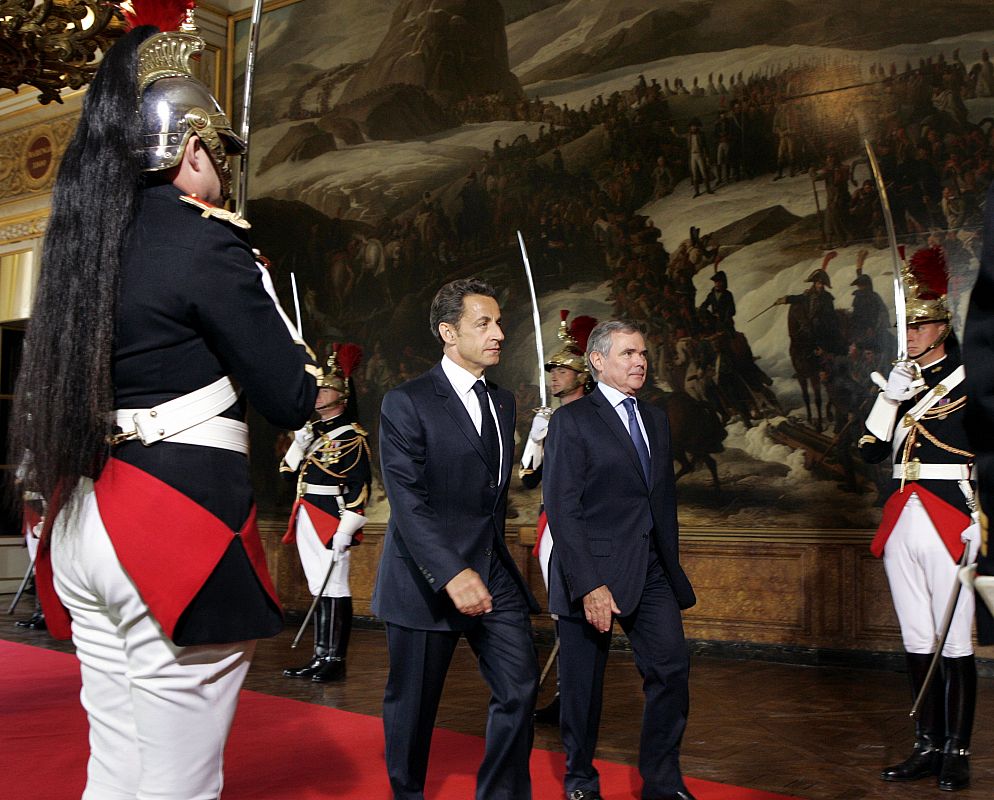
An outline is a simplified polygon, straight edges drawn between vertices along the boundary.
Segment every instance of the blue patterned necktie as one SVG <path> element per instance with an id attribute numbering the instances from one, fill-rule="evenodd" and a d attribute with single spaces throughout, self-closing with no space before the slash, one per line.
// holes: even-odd
<path id="1" fill-rule="evenodd" d="M 628 397 L 623 400 L 628 416 L 628 424 L 629 432 L 640 460 L 647 483 L 650 481 L 650 457 L 647 445 L 642 433 L 635 411 L 635 402 L 634 398 Z"/>

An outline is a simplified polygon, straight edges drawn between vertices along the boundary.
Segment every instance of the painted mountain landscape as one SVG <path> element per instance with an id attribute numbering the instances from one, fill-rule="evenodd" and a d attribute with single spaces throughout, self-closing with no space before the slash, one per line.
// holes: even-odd
<path id="1" fill-rule="evenodd" d="M 792 0 L 361 0 L 299 0 L 264 14 L 252 122 L 249 213 L 256 245 L 271 259 L 284 306 L 291 309 L 290 272 L 299 286 L 305 339 L 324 354 L 335 341 L 355 341 L 366 353 L 357 378 L 360 419 L 375 437 L 380 400 L 387 389 L 429 367 L 440 355 L 427 326 L 428 304 L 439 285 L 456 277 L 483 276 L 499 289 L 507 339 L 501 365 L 490 377 L 518 394 L 518 436 L 524 438 L 540 395 L 530 303 L 516 232 L 524 235 L 538 292 L 546 351 L 554 350 L 560 313 L 631 317 L 646 326 L 653 372 L 643 398 L 668 409 L 673 429 L 683 524 L 728 530 L 873 528 L 877 521 L 886 472 L 860 463 L 854 449 L 871 397 L 870 371 L 886 371 L 894 357 L 892 269 L 881 205 L 865 152 L 869 141 L 880 163 L 899 239 L 909 251 L 940 247 L 949 267 L 950 293 L 960 327 L 981 244 L 980 220 L 994 156 L 994 69 L 987 48 L 992 39 L 990 7 L 986 0 L 893 3 Z M 257 476 L 263 507 L 283 508 L 293 487 L 274 486 L 275 462 L 286 437 L 269 429 L 255 443 Z M 514 486 L 511 501 L 522 525 L 536 517 L 540 493 Z M 720 272 L 734 301 L 731 317 L 709 299 Z M 369 515 L 384 520 L 388 510 L 380 488 Z M 243 55 L 248 21 L 236 23 L 232 34 Z M 231 96 L 240 96 L 242 64 L 236 57 Z"/>

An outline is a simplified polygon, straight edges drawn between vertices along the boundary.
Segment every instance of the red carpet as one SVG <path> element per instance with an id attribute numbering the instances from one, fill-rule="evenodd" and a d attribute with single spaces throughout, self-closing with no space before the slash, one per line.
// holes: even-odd
<path id="1" fill-rule="evenodd" d="M 383 761 L 383 737 L 381 719 L 243 690 L 226 754 L 225 800 L 386 800 L 390 797 Z M 4 754 L 0 793 L 5 800 L 70 800 L 80 797 L 85 781 L 87 723 L 79 702 L 79 664 L 73 656 L 0 640 L 0 751 Z M 440 729 L 434 734 L 427 796 L 433 800 L 465 800 L 473 797 L 476 768 L 482 757 L 483 739 Z M 535 749 L 530 762 L 535 800 L 555 800 L 562 797 L 563 754 Z M 626 800 L 637 796 L 641 781 L 635 768 L 602 760 L 598 764 L 607 800 Z M 778 800 L 786 796 L 690 778 L 686 784 L 699 800 Z"/>

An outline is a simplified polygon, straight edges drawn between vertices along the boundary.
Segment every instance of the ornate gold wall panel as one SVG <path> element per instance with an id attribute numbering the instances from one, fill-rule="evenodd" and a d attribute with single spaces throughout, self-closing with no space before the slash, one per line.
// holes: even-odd
<path id="1" fill-rule="evenodd" d="M 0 139 L 0 203 L 19 200 L 27 196 L 51 191 L 60 161 L 78 120 L 78 113 L 71 113 L 7 132 Z"/>

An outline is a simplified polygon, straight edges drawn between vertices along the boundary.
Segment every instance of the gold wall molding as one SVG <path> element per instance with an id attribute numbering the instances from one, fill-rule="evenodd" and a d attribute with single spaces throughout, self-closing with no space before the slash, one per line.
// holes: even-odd
<path id="1" fill-rule="evenodd" d="M 41 237 L 47 228 L 49 213 L 47 209 L 43 211 L 27 215 L 0 220 L 0 245 L 12 244 L 22 241 Z"/>
<path id="2" fill-rule="evenodd" d="M 691 639 L 819 649 L 879 652 L 903 652 L 900 633 L 881 560 L 868 553 L 872 532 L 836 531 L 747 531 L 717 535 L 712 531 L 701 532 L 681 530 L 681 558 L 698 594 L 698 606 L 683 613 L 686 635 Z M 285 518 L 269 517 L 260 519 L 260 530 L 280 600 L 286 609 L 303 614 L 311 602 L 295 547 L 280 544 L 286 523 Z M 353 551 L 350 580 L 356 614 L 371 615 L 370 602 L 385 531 L 383 523 L 366 524 L 363 544 Z M 517 526 L 507 529 L 510 553 L 544 609 L 548 604 L 538 562 L 531 554 L 531 544 L 517 537 Z M 552 621 L 547 613 L 532 618 L 535 628 L 552 631 Z M 978 650 L 980 657 L 994 657 L 993 647 Z"/>
<path id="3" fill-rule="evenodd" d="M 61 116 L 6 132 L 0 139 L 0 201 L 11 201 L 51 191 L 59 164 L 76 126 L 79 116 L 78 112 Z"/>

